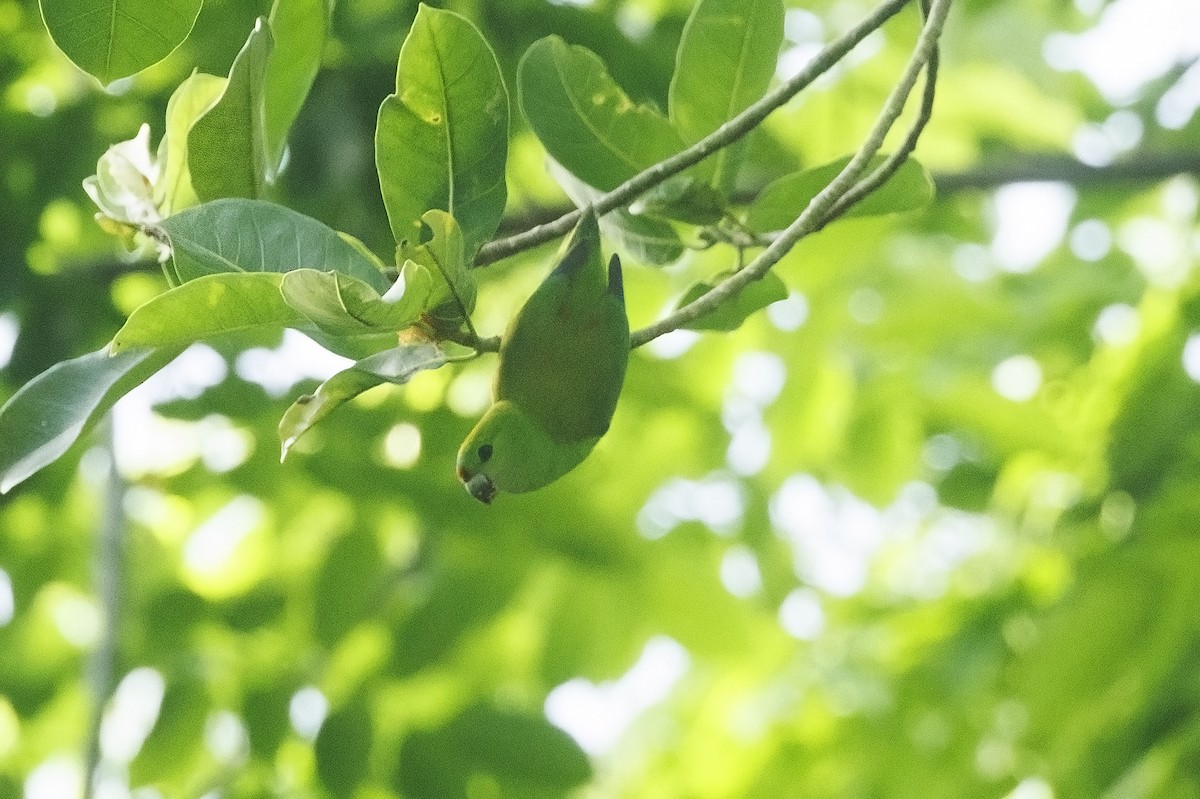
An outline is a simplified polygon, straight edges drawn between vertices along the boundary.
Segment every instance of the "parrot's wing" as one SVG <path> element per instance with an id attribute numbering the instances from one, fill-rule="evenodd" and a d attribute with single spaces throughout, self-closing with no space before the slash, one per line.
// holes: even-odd
<path id="1" fill-rule="evenodd" d="M 629 330 L 624 305 L 620 260 L 614 256 L 605 276 L 594 215 L 585 217 L 567 244 L 562 260 L 520 311 L 504 341 L 497 381 L 497 399 L 510 401 L 524 409 L 557 442 L 568 443 L 602 436 L 609 426 L 622 385 L 629 352 Z"/>

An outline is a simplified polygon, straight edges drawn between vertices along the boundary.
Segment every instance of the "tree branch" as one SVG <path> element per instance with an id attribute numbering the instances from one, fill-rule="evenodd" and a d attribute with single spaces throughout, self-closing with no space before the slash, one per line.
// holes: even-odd
<path id="1" fill-rule="evenodd" d="M 817 228 L 818 231 L 846 213 L 856 204 L 886 183 L 904 164 L 915 150 L 920 137 L 932 116 L 939 63 L 939 52 L 936 39 L 925 67 L 924 88 L 920 108 L 901 146 L 887 158 L 881 166 L 838 199 Z M 930 0 L 921 0 L 922 14 L 928 19 Z"/>
<path id="2" fill-rule="evenodd" d="M 1182 174 L 1200 175 L 1200 150 L 1177 151 L 1137 152 L 1105 166 L 1090 166 L 1069 155 L 1057 153 L 1013 153 L 986 158 L 971 169 L 955 173 L 944 173 L 934 177 L 938 196 L 970 191 L 987 190 L 1018 182 L 1057 181 L 1084 188 L 1122 183 L 1151 183 Z"/>
<path id="3" fill-rule="evenodd" d="M 861 22 L 841 37 L 828 45 L 800 72 L 694 145 L 661 162 L 650 167 L 599 198 L 592 206 L 597 214 L 602 215 L 629 204 L 649 189 L 698 163 L 708 156 L 737 141 L 759 125 L 762 121 L 831 68 L 859 43 L 903 8 L 911 0 L 887 0 Z M 490 242 L 482 247 L 475 260 L 475 267 L 481 267 L 563 236 L 571 230 L 580 218 L 580 210 L 573 210 L 555 220 L 510 237 Z"/>
<path id="4" fill-rule="evenodd" d="M 89 671 L 92 704 L 85 756 L 85 799 L 91 799 L 96 795 L 97 781 L 101 758 L 100 735 L 104 709 L 115 687 L 125 554 L 125 516 L 123 506 L 125 483 L 116 466 L 112 422 L 110 416 L 102 424 L 108 467 L 104 481 L 103 514 L 96 535 L 92 579 L 101 609 L 102 625 L 100 642 L 92 656 Z"/>
<path id="5" fill-rule="evenodd" d="M 912 55 L 900 79 L 889 95 L 879 116 L 863 145 L 842 171 L 809 204 L 797 219 L 768 247 L 747 266 L 724 281 L 711 291 L 655 323 L 632 334 L 631 347 L 640 346 L 712 311 L 755 279 L 759 279 L 790 251 L 799 240 L 820 228 L 840 200 L 855 187 L 860 176 L 881 147 L 887 134 L 898 119 L 922 71 L 932 58 L 950 8 L 951 0 L 935 0 Z"/>

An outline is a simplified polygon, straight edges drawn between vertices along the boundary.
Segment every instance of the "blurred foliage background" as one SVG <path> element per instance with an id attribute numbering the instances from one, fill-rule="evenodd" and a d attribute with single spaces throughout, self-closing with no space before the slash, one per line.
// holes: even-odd
<path id="1" fill-rule="evenodd" d="M 1188 0 L 959 0 L 947 31 L 937 112 L 916 154 L 938 176 L 939 199 L 922 213 L 839 223 L 805 241 L 777 268 L 793 294 L 730 335 L 675 333 L 635 353 L 612 431 L 583 466 L 548 489 L 480 506 L 453 479 L 454 450 L 487 402 L 494 358 L 418 376 L 406 389 L 376 389 L 332 417 L 279 465 L 274 425 L 293 397 L 338 366 L 300 335 L 199 346 L 119 405 L 107 430 L 0 501 L 0 797 L 79 797 L 87 764 L 98 763 L 98 797 L 557 797 L 1200 797 L 1200 296 L 1197 276 L 1200 149 L 1200 8 Z M 222 75 L 266 2 L 207 0 L 191 38 L 167 60 L 105 95 L 52 48 L 33 0 L 0 0 L 0 400 L 54 362 L 101 347 L 131 309 L 166 286 L 153 265 L 127 263 L 95 224 L 80 184 L 104 149 L 149 121 L 159 136 L 167 95 L 194 68 Z M 292 135 L 290 161 L 274 198 L 388 252 L 391 241 L 371 159 L 374 119 L 417 4 L 398 0 L 341 0 L 321 73 Z M 535 38 L 553 32 L 596 50 L 631 96 L 663 106 L 687 0 L 598 0 L 576 3 L 460 0 L 443 4 L 474 19 L 496 49 L 510 86 L 518 57 Z M 906 57 L 919 23 L 911 8 L 755 134 L 750 156 L 763 178 L 853 150 Z M 730 265 L 718 247 L 666 269 L 627 269 L 632 324 L 649 322 L 692 281 Z M 790 2 L 782 76 L 870 9 L 860 0 Z M 508 174 L 513 227 L 565 201 L 517 116 Z M 478 328 L 496 334 L 540 277 L 549 249 L 483 270 Z"/>

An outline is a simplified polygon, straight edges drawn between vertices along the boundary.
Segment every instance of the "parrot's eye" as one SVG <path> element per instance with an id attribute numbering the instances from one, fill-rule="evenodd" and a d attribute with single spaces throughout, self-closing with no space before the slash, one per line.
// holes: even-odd
<path id="1" fill-rule="evenodd" d="M 481 463 L 486 463 L 491 457 L 493 453 L 493 446 L 490 444 L 483 444 L 477 450 L 477 454 Z"/>

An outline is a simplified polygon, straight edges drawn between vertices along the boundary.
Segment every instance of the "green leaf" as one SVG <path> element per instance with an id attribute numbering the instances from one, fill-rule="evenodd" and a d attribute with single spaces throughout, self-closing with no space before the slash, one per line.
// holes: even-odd
<path id="1" fill-rule="evenodd" d="M 374 727 L 368 704 L 360 697 L 350 704 L 333 712 L 323 723 L 314 743 L 314 751 L 317 775 L 331 794 L 339 799 L 347 799 L 354 794 L 357 787 L 367 773 L 371 746 L 374 738 Z"/>
<path id="2" fill-rule="evenodd" d="M 724 216 L 726 205 L 722 195 L 697 177 L 689 174 L 681 174 L 664 181 L 638 198 L 630 207 L 630 212 L 638 215 L 647 214 L 669 218 L 696 225 L 711 225 L 721 220 Z"/>
<path id="3" fill-rule="evenodd" d="M 604 236 L 615 242 L 622 256 L 644 264 L 657 265 L 673 263 L 683 254 L 684 247 L 674 228 L 669 223 L 659 220 L 635 215 L 623 209 L 616 209 L 599 218 L 599 225 Z M 562 187 L 570 199 L 579 207 L 591 205 L 600 197 L 600 192 L 585 184 L 552 159 L 549 165 L 551 173 Z"/>
<path id="4" fill-rule="evenodd" d="M 158 229 L 171 243 L 175 271 L 181 283 L 208 274 L 231 272 L 284 272 L 305 268 L 338 272 L 358 278 L 382 294 L 389 289 L 389 281 L 359 247 L 319 221 L 282 206 L 257 200 L 224 199 L 190 208 L 159 223 Z"/>
<path id="5" fill-rule="evenodd" d="M 165 160 L 163 176 L 160 186 L 161 211 L 168 215 L 195 204 L 197 200 L 188 167 L 188 136 L 195 122 L 209 110 L 220 98 L 227 84 L 226 78 L 200 73 L 194 73 L 182 82 L 172 94 L 167 104 L 165 133 L 160 149 L 165 148 Z"/>
<path id="6" fill-rule="evenodd" d="M 784 229 L 794 221 L 814 197 L 830 183 L 849 162 L 848 156 L 828 164 L 782 177 L 765 187 L 749 208 L 747 223 L 753 230 L 764 232 Z M 933 199 L 933 182 L 924 167 L 910 157 L 881 187 L 851 208 L 845 216 L 850 217 L 872 216 L 912 210 L 923 207 Z M 887 156 L 879 155 L 871 160 L 868 170 L 873 170 L 883 163 Z"/>
<path id="7" fill-rule="evenodd" d="M 182 346 L 221 335 L 268 327 L 283 327 L 304 324 L 306 317 L 286 304 L 279 290 L 283 275 L 267 272 L 236 272 L 203 276 L 161 294 L 134 310 L 109 346 L 115 354 L 129 348 L 147 347 Z"/>
<path id="8" fill-rule="evenodd" d="M 398 258 L 409 259 L 426 268 L 435 279 L 428 307 L 438 309 L 438 315 L 450 321 L 461 321 L 464 312 L 469 315 L 474 309 L 477 296 L 476 280 L 471 274 L 463 234 L 454 217 L 444 211 L 432 210 L 421 216 L 421 221 L 431 234 L 428 241 L 416 247 L 400 245 Z"/>
<path id="9" fill-rule="evenodd" d="M 278 169 L 282 159 L 289 131 L 306 99 L 319 68 L 329 25 L 329 0 L 275 0 L 270 13 L 269 24 L 275 45 L 267 60 L 264 91 L 265 105 L 265 128 L 269 166 L 273 170 Z"/>
<path id="10" fill-rule="evenodd" d="M 129 767 L 131 777 L 137 784 L 160 783 L 168 779 L 185 779 L 196 766 L 193 742 L 203 737 L 205 723 L 211 708 L 212 700 L 202 679 L 180 669 L 180 673 L 169 675 L 159 714 L 149 734 Z"/>
<path id="11" fill-rule="evenodd" d="M 586 782 L 591 776 L 591 766 L 586 756 L 572 738 L 539 715 L 525 714 L 484 706 L 475 706 L 466 710 L 446 727 L 448 736 L 476 767 L 517 784 L 526 783 L 565 790 Z"/>
<path id="12" fill-rule="evenodd" d="M 268 156 L 264 88 L 268 60 L 273 48 L 271 31 L 260 18 L 232 65 L 225 90 L 221 97 L 192 127 L 188 137 L 188 163 L 194 190 L 201 200 L 234 197 L 254 198 L 260 196 L 266 183 L 273 178 L 273 165 Z"/>
<path id="13" fill-rule="evenodd" d="M 284 274 L 280 289 L 284 301 L 327 333 L 339 336 L 370 335 L 401 330 L 410 326 L 419 318 L 429 298 L 432 280 L 426 268 L 409 262 L 391 289 L 383 297 L 370 286 L 357 278 L 335 272 L 325 272 L 309 269 L 295 270 Z"/>
<path id="14" fill-rule="evenodd" d="M 128 350 L 113 356 L 107 347 L 96 352 L 58 363 L 26 384 L 0 409 L 0 493 L 5 493 L 64 454 L 72 444 L 121 398 L 176 357 L 181 350 L 177 348 Z"/>
<path id="15" fill-rule="evenodd" d="M 687 329 L 702 331 L 731 331 L 740 327 L 749 316 L 773 303 L 788 298 L 787 287 L 775 273 L 769 272 L 761 278 L 752 281 L 712 311 L 682 326 Z M 726 272 L 716 275 L 708 281 L 702 281 L 691 286 L 677 304 L 676 309 L 685 306 L 711 291 L 733 272 Z"/>
<path id="16" fill-rule="evenodd" d="M 278 429 L 282 447 L 281 460 L 286 457 L 290 449 L 300 437 L 338 407 L 369 389 L 387 382 L 402 385 L 418 372 L 438 368 L 446 363 L 445 354 L 433 343 L 421 342 L 401 346 L 375 354 L 359 361 L 353 366 L 336 374 L 327 380 L 311 395 L 301 396 L 288 410 L 281 419 Z"/>
<path id="17" fill-rule="evenodd" d="M 676 57 L 676 67 L 669 91 L 669 113 L 671 121 L 686 143 L 693 143 L 710 134 L 763 96 L 775 72 L 778 55 L 784 36 L 784 9 L 781 0 L 700 0 L 693 9 L 685 26 Z M 740 143 L 722 149 L 700 165 L 697 174 L 726 195 L 732 190 L 745 142 L 744 138 Z"/>
<path id="18" fill-rule="evenodd" d="M 484 774 L 495 779 L 502 796 L 561 796 L 592 777 L 592 769 L 589 760 L 572 738 L 540 716 L 478 705 L 468 708 L 441 729 L 413 732 L 403 743 L 396 786 L 410 799 L 443 799 L 470 795 L 467 787 L 475 775 Z"/>
<path id="19" fill-rule="evenodd" d="M 524 55 L 518 68 L 519 100 L 524 115 L 551 157 L 587 184 L 606 192 L 646 168 L 683 149 L 683 142 L 668 120 L 657 111 L 647 106 L 635 104 L 611 78 L 600 58 L 586 48 L 569 45 L 556 35 L 536 41 Z"/>
<path id="20" fill-rule="evenodd" d="M 507 156 L 509 99 L 494 53 L 475 27 L 460 15 L 422 5 L 399 54 L 395 93 L 386 97 L 380 108 L 376 133 L 376 160 L 384 202 L 396 242 L 417 243 L 423 214 L 432 208 L 452 213 L 462 228 L 467 252 L 472 253 L 496 231 L 506 203 L 505 165 Z"/>
<path id="21" fill-rule="evenodd" d="M 105 86 L 120 78 L 132 75 L 164 59 L 187 38 L 201 9 L 202 0 L 40 0 L 42 17 L 53 41 L 78 67 L 94 76 Z"/>

